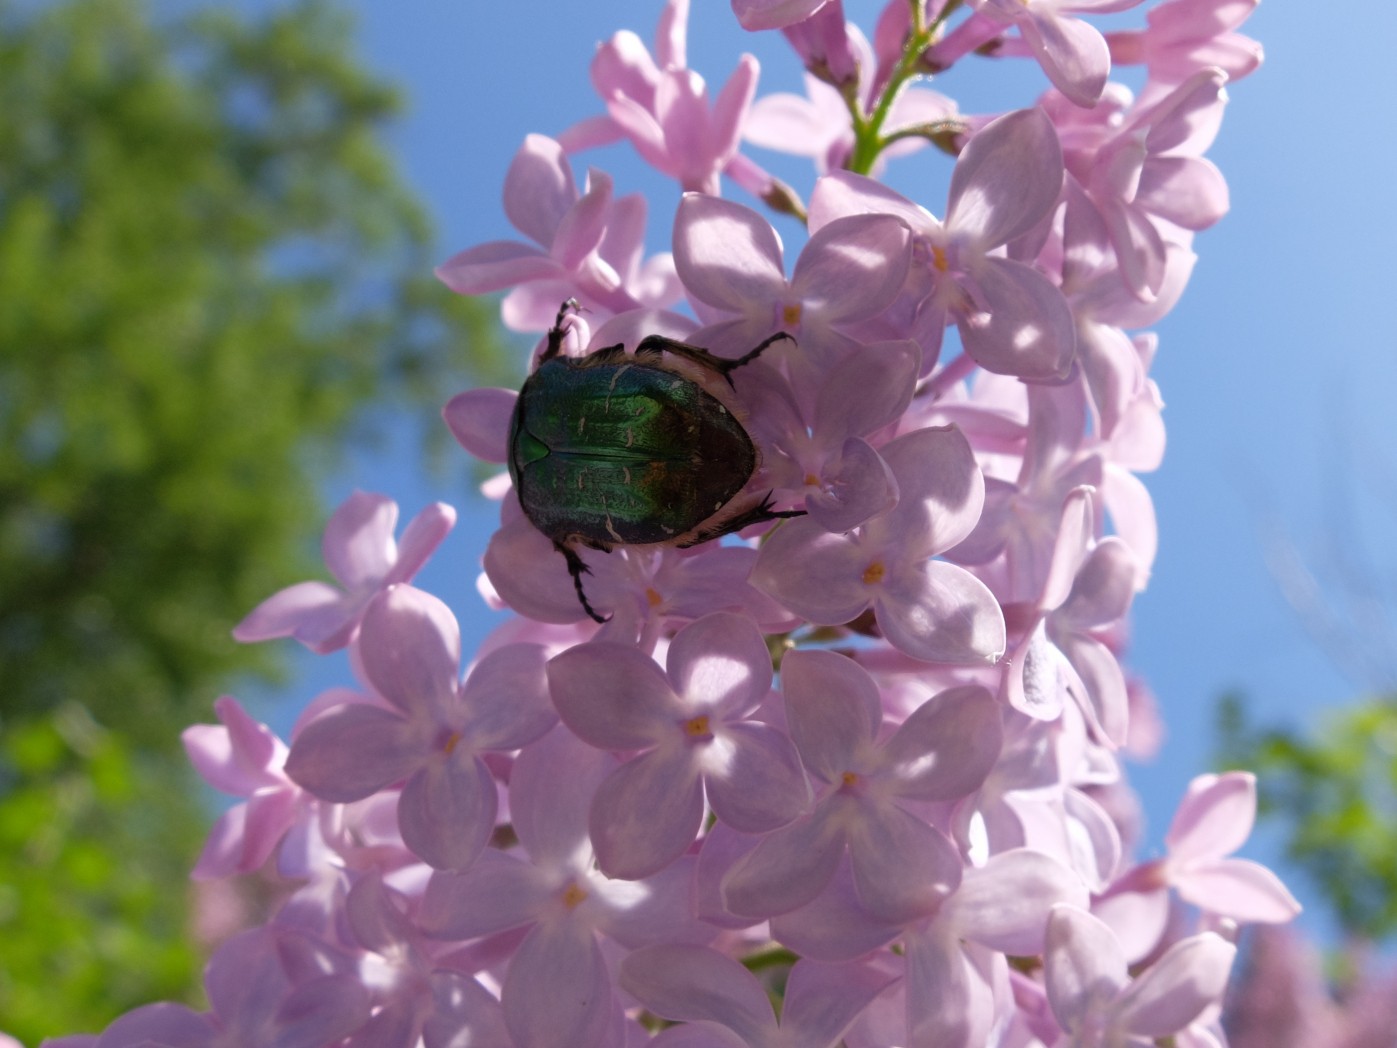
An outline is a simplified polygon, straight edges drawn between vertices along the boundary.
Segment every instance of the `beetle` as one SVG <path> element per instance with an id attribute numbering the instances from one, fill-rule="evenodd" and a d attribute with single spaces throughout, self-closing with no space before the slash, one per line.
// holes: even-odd
<path id="1" fill-rule="evenodd" d="M 572 298 L 561 306 L 536 370 L 523 382 L 512 414 L 508 436 L 508 469 L 524 515 L 563 554 L 582 608 L 593 621 L 606 622 L 586 598 L 581 575 L 591 572 L 577 551 L 583 547 L 609 552 L 619 546 L 695 546 L 760 522 L 804 514 L 804 510 L 773 511 L 771 497 L 741 497 L 760 464 L 756 445 L 726 399 L 722 383 L 732 389 L 732 371 L 758 358 L 772 343 L 792 337 L 779 331 L 739 358 L 727 360 L 699 347 L 660 335 L 645 336 L 630 355 L 620 343 L 577 358 L 562 355 L 565 319 L 579 307 Z"/>

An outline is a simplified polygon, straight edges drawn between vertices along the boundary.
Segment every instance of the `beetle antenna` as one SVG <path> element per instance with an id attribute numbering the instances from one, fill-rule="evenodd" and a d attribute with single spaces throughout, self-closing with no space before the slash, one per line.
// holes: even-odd
<path id="1" fill-rule="evenodd" d="M 609 617 L 604 617 L 594 610 L 586 597 L 581 576 L 585 573 L 590 574 L 591 570 L 574 549 L 562 543 L 554 541 L 554 546 L 565 558 L 569 573 L 573 580 L 575 591 L 584 610 L 591 619 L 599 624 L 604 624 L 609 621 Z"/>

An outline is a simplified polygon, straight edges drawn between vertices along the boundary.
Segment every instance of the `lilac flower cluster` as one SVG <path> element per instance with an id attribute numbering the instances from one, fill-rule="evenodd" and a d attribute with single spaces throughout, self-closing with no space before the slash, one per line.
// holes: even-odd
<path id="1" fill-rule="evenodd" d="M 184 739 L 205 779 L 244 800 L 219 820 L 195 872 L 206 879 L 273 868 L 289 889 L 272 919 L 224 944 L 208 967 L 209 1012 L 165 1004 L 139 1009 L 80 1045 L 474 1046 L 963 1046 L 1224 1045 L 1219 1015 L 1241 925 L 1286 923 L 1299 908 L 1272 872 L 1232 856 L 1252 828 L 1255 782 L 1244 772 L 1200 777 L 1179 806 L 1163 858 L 1135 859 L 1138 817 L 1121 758 L 1151 749 L 1152 698 L 1121 664 L 1132 598 L 1147 584 L 1157 541 L 1153 507 L 1138 474 L 1157 467 L 1165 444 L 1149 328 L 1173 306 L 1192 272 L 1192 237 L 1226 212 L 1227 187 L 1204 153 L 1218 130 L 1227 84 L 1259 65 L 1260 48 L 1235 31 L 1256 0 L 1163 0 L 1138 28 L 1103 34 L 1082 16 L 1135 8 L 1142 0 L 890 0 L 869 37 L 845 20 L 840 0 L 732 0 L 744 28 L 782 30 L 807 70 L 808 96 L 758 95 L 758 62 L 747 55 L 715 96 L 686 61 L 687 0 L 667 0 L 653 53 L 629 31 L 600 46 L 591 71 L 605 111 L 556 137 L 528 135 L 508 171 L 503 207 L 521 237 L 464 250 L 438 272 L 459 293 L 501 292 L 508 326 L 542 333 L 559 320 L 569 354 L 664 334 L 733 360 L 780 331 L 790 335 L 730 375 L 760 461 L 747 489 L 800 516 L 748 527 L 741 541 L 580 551 L 592 621 L 554 544 L 529 522 L 503 478 L 486 487 L 503 502 L 479 589 L 515 614 L 465 667 L 453 612 L 410 581 L 455 520 L 448 506 L 427 508 L 394 543 L 395 504 L 357 493 L 331 518 L 323 552 L 344 590 L 309 582 L 274 595 L 236 629 L 242 641 L 292 635 L 318 652 L 349 646 L 360 684 L 318 696 L 283 744 L 230 699 Z M 969 115 L 920 81 L 976 54 L 1036 59 L 1051 87 L 1031 107 Z M 594 168 L 579 186 L 572 154 L 619 140 L 681 186 L 669 253 L 645 257 L 646 203 Z M 470 453 L 502 464 L 516 393 L 473 389 L 445 406 L 446 424 Z M 928 145 L 955 155 L 946 202 L 908 200 L 876 178 L 886 164 Z M 804 196 L 743 153 L 744 141 L 813 158 L 817 176 Z M 809 231 L 792 265 L 762 208 Z M 1108 79 L 1113 63 L 1144 67 L 1139 95 Z"/>

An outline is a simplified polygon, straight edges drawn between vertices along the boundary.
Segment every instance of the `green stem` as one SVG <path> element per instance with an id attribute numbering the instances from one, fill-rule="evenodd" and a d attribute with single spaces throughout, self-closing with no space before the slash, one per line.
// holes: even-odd
<path id="1" fill-rule="evenodd" d="M 855 135 L 855 144 L 847 165 L 848 170 L 867 175 L 880 154 L 897 136 L 883 137 L 882 129 L 898 96 L 909 81 L 919 75 L 918 65 L 921 54 L 931 45 L 945 20 L 957 4 L 948 2 L 929 24 L 924 22 L 923 0 L 912 0 L 912 25 L 897 66 L 879 96 L 871 113 L 865 115 L 851 91 L 846 96 Z"/>

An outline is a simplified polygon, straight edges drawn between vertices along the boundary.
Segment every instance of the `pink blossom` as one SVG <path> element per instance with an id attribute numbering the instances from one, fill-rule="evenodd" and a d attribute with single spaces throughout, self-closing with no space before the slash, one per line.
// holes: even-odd
<path id="1" fill-rule="evenodd" d="M 1062 189 L 1062 153 L 1050 120 L 1037 108 L 1004 115 L 977 132 L 963 150 L 954 169 L 944 225 L 922 207 L 872 180 L 843 172 L 822 178 L 811 200 L 811 226 L 817 230 L 840 217 L 861 214 L 885 214 L 899 217 L 913 233 L 913 274 L 923 292 L 913 335 L 923 345 L 925 370 L 937 360 L 946 321 L 956 321 L 966 352 L 985 369 L 1029 379 L 1065 378 L 1072 360 L 1074 345 L 1072 314 L 1060 291 L 1033 267 L 992 253 L 1042 222 L 1057 202 Z"/>
<path id="2" fill-rule="evenodd" d="M 502 308 L 503 321 L 513 329 L 541 331 L 550 327 L 560 301 L 574 297 L 584 306 L 608 315 L 647 305 L 668 305 L 679 290 L 671 283 L 667 255 L 641 264 L 646 204 L 639 195 L 614 199 L 611 176 L 593 169 L 583 193 L 578 192 L 566 154 L 558 142 L 541 135 L 529 135 L 512 162 L 505 181 L 504 208 L 513 226 L 533 242 L 493 241 L 456 254 L 436 269 L 438 277 L 456 293 L 474 295 L 513 287 Z"/>
<path id="3" fill-rule="evenodd" d="M 315 652 L 322 654 L 343 648 L 353 639 L 369 600 L 389 586 L 411 581 L 456 522 L 455 509 L 443 503 L 434 503 L 416 516 L 404 531 L 401 547 L 392 538 L 398 515 L 398 505 L 385 496 L 356 491 L 331 515 L 322 542 L 322 555 L 331 573 L 345 588 L 341 590 L 320 582 L 306 582 L 284 589 L 261 603 L 234 628 L 234 637 L 244 643 L 291 635 Z"/>
<path id="4" fill-rule="evenodd" d="M 300 731 L 287 762 L 287 773 L 311 793 L 328 801 L 356 801 L 398 780 L 406 779 L 398 810 L 404 841 L 417 855 L 438 868 L 460 869 L 476 859 L 494 827 L 497 799 L 493 775 L 480 754 L 493 750 L 510 751 L 546 732 L 553 722 L 543 674 L 543 649 L 537 645 L 517 644 L 493 652 L 474 667 L 463 686 L 458 680 L 460 634 L 454 617 L 439 600 L 410 586 L 388 588 L 367 610 L 358 653 L 368 680 L 391 705 L 390 710 L 363 703 L 346 703 L 327 709 Z"/>
<path id="5" fill-rule="evenodd" d="M 967 441 L 956 429 L 918 429 L 884 446 L 881 453 L 896 479 L 900 498 L 895 508 L 847 534 L 828 533 L 817 521 L 802 517 L 785 523 L 762 545 L 752 581 L 794 612 L 811 621 L 831 625 L 849 622 L 872 605 L 880 629 L 894 647 L 914 657 L 935 662 L 994 662 L 1004 653 L 1004 617 L 989 588 L 963 568 L 932 558 L 956 545 L 972 531 L 983 503 L 984 484 Z"/>
<path id="6" fill-rule="evenodd" d="M 679 181 L 683 189 L 718 194 L 720 174 L 734 165 L 741 139 L 742 128 L 755 91 L 759 68 L 756 58 L 743 54 L 735 71 L 711 104 L 704 78 L 686 66 L 688 0 L 667 0 L 657 34 L 657 62 L 634 33 L 623 30 L 599 48 L 591 68 L 592 83 L 607 106 L 607 115 L 578 123 L 560 139 L 570 153 L 626 137 L 641 156 L 658 171 Z M 757 189 L 761 174 L 741 174 L 749 189 Z"/>
<path id="7" fill-rule="evenodd" d="M 814 15 L 824 7 L 829 0 L 732 0 L 732 8 L 743 28 L 753 31 L 788 27 L 796 24 Z"/>
<path id="8" fill-rule="evenodd" d="M 600 749 L 638 754 L 609 775 L 599 788 L 588 821 L 600 868 L 612 877 L 639 878 L 659 871 L 684 853 L 699 833 L 706 797 L 717 817 L 740 832 L 761 833 L 791 822 L 806 806 L 810 793 L 794 745 L 781 731 L 749 717 L 766 698 L 771 682 L 770 657 L 762 637 L 748 619 L 720 611 L 681 629 L 669 646 L 666 673 L 630 645 L 602 642 L 577 646 L 551 660 L 548 671 L 554 702 L 565 724 L 583 740 Z"/>
<path id="9" fill-rule="evenodd" d="M 1133 980 L 1128 976 L 1125 957 L 1110 928 L 1090 914 L 1071 905 L 1054 906 L 1049 922 L 1045 956 L 1047 992 L 1054 1014 L 1073 1044 L 1147 1046 L 1183 1030 L 1220 1001 L 1237 948 L 1210 931 L 1179 941 Z"/>

